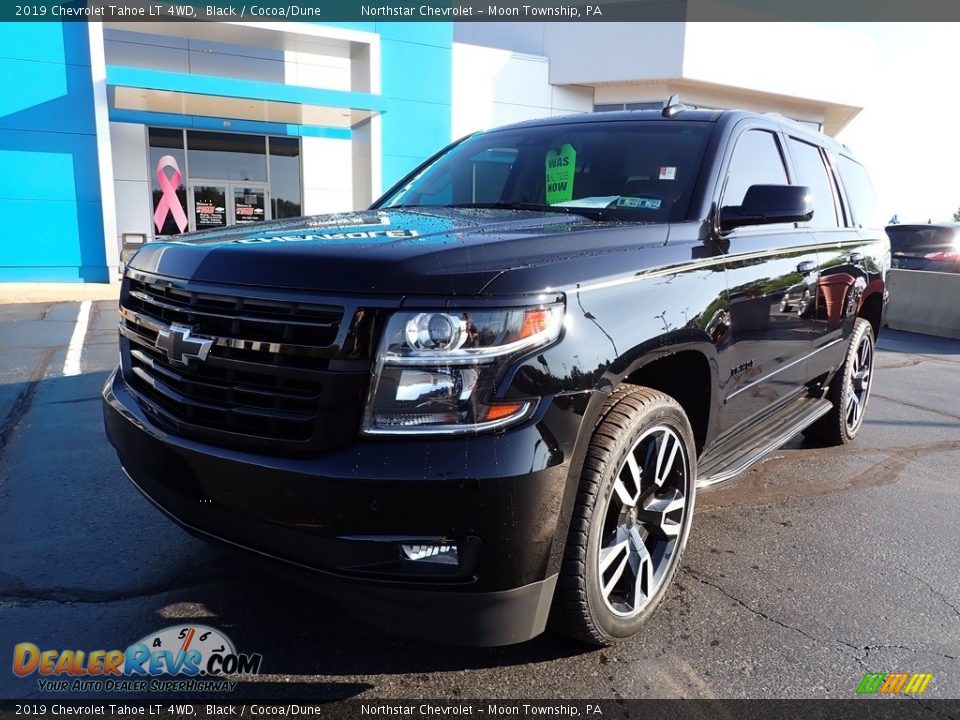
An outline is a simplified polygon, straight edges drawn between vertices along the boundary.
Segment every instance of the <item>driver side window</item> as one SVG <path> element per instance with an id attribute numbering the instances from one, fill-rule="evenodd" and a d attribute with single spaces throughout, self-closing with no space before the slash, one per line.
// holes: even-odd
<path id="1" fill-rule="evenodd" d="M 726 184 L 721 202 L 722 206 L 737 206 L 741 205 L 747 190 L 750 186 L 758 184 L 788 184 L 788 178 L 778 140 L 774 133 L 762 130 L 748 130 L 738 138 L 728 167 Z"/>

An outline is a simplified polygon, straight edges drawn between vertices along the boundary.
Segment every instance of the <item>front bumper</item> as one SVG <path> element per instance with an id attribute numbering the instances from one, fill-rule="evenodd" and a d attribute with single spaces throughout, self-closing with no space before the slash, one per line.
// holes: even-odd
<path id="1" fill-rule="evenodd" d="M 368 439 L 314 459 L 268 457 L 203 444 L 169 434 L 149 421 L 120 374 L 114 371 L 103 390 L 106 432 L 132 482 L 150 501 L 191 533 L 277 560 L 364 615 L 419 636 L 458 644 L 501 645 L 524 641 L 544 630 L 566 536 L 569 507 L 569 465 L 587 396 L 558 397 L 544 402 L 533 422 L 504 433 L 469 437 Z M 453 569 L 400 560 L 398 539 L 455 542 L 460 549 L 460 564 Z"/>

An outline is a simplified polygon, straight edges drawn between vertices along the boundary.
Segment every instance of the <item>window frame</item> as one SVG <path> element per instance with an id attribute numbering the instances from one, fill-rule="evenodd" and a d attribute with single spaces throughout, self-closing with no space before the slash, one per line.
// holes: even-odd
<path id="1" fill-rule="evenodd" d="M 842 158 L 860 167 L 863 171 L 869 184 L 878 208 L 879 204 L 875 188 L 866 168 L 861 162 L 851 155 L 841 153 L 837 153 L 835 167 L 836 175 L 839 188 L 843 191 L 849 211 L 849 227 L 853 229 L 863 229 L 871 227 L 864 223 L 857 215 L 852 198 L 853 196 L 853 191 L 847 187 L 840 169 L 840 162 Z M 877 210 L 875 220 L 880 220 L 879 210 Z M 882 221 L 877 227 L 884 227 Z"/>
<path id="2" fill-rule="evenodd" d="M 831 166 L 829 162 L 824 148 L 821 144 L 793 134 L 785 133 L 785 146 L 791 154 L 790 158 L 795 170 L 795 180 L 790 184 L 801 185 L 803 181 L 799 172 L 799 162 L 792 152 L 791 142 L 800 143 L 812 147 L 817 153 L 829 186 L 834 210 L 835 224 L 829 225 L 818 225 L 816 213 L 810 223 L 798 223 L 798 226 L 807 230 L 826 231 L 843 229 L 847 227 L 845 217 L 839 195 L 839 189 Z"/>
<path id="3" fill-rule="evenodd" d="M 715 202 L 717 211 L 724 205 L 724 199 L 727 193 L 731 164 L 737 149 L 742 139 L 750 132 L 758 131 L 770 134 L 773 138 L 783 166 L 787 184 L 791 185 L 795 184 L 795 172 L 789 155 L 785 152 L 783 134 L 779 127 L 766 123 L 747 120 L 736 125 L 730 135 L 724 155 Z M 731 232 L 737 234 L 751 234 L 768 233 L 772 231 L 781 232 L 790 232 L 799 230 L 796 223 L 779 223 L 774 225 L 746 226 L 737 228 Z"/>

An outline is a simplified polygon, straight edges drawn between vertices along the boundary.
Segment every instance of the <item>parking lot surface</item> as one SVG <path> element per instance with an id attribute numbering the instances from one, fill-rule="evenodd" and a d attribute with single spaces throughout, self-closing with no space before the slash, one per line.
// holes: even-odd
<path id="1" fill-rule="evenodd" d="M 0 698 L 52 698 L 38 688 L 36 676 L 20 679 L 8 670 L 14 644 L 29 641 L 43 648 L 120 649 L 156 630 L 189 620 L 222 629 L 242 652 L 263 653 L 262 674 L 231 693 L 236 699 L 419 698 L 851 697 L 864 672 L 929 672 L 935 675 L 924 697 L 960 698 L 960 479 L 960 342 L 886 330 L 881 334 L 874 389 L 864 432 L 850 449 L 809 448 L 798 438 L 734 482 L 701 493 L 683 567 L 661 608 L 637 639 L 608 649 L 588 649 L 551 634 L 519 646 L 495 649 L 450 648 L 412 640 L 350 618 L 335 603 L 266 574 L 187 535 L 158 513 L 125 479 L 103 432 L 99 391 L 117 358 L 115 301 L 93 300 L 80 352 L 69 350 L 83 306 L 76 302 L 43 302 L 0 305 L 0 668 Z"/>

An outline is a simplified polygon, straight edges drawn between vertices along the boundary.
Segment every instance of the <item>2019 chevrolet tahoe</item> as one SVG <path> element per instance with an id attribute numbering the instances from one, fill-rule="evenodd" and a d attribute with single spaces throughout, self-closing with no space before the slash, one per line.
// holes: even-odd
<path id="1" fill-rule="evenodd" d="M 522 642 L 542 632 L 549 620 L 583 642 L 604 645 L 634 635 L 665 596 L 688 540 L 697 489 L 731 479 L 799 432 L 833 446 L 852 442 L 864 424 L 890 257 L 866 172 L 846 148 L 810 129 L 779 117 L 736 111 L 691 110 L 672 104 L 663 111 L 615 112 L 533 121 L 471 135 L 424 162 L 365 211 L 244 225 L 146 244 L 126 267 L 120 302 L 120 364 L 103 389 L 106 430 L 130 479 L 151 502 L 190 532 L 291 566 L 370 619 L 440 641 L 489 645 Z"/>

